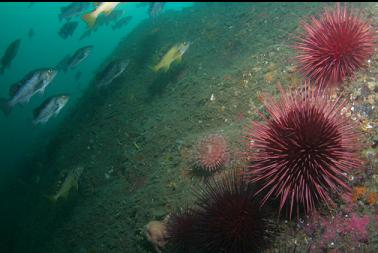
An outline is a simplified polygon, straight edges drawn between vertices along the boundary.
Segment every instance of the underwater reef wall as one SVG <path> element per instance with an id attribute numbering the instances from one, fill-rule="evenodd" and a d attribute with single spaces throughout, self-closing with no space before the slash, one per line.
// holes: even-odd
<path id="1" fill-rule="evenodd" d="M 77 109 L 67 116 L 60 132 L 37 161 L 28 183 L 33 185 L 27 196 L 26 211 L 19 219 L 13 253 L 48 252 L 108 253 L 125 252 L 146 253 L 155 251 L 145 238 L 143 227 L 151 220 L 162 220 L 165 216 L 191 199 L 188 189 L 203 184 L 201 180 L 186 173 L 193 163 L 191 151 L 200 137 L 219 132 L 225 136 L 231 150 L 241 150 L 240 142 L 245 124 L 257 118 L 257 111 L 262 105 L 257 99 L 261 92 L 276 93 L 275 85 L 278 80 L 285 86 L 298 85 L 300 81 L 288 59 L 292 54 L 289 45 L 302 17 L 317 12 L 326 5 L 315 3 L 304 4 L 290 3 L 222 4 L 212 3 L 198 3 L 179 12 L 165 12 L 153 22 L 147 20 L 143 22 L 123 40 L 105 63 L 115 59 L 129 59 L 130 63 L 125 73 L 108 87 L 96 90 L 94 79 L 83 99 L 77 105 Z M 80 166 L 84 168 L 79 184 L 78 192 L 72 191 L 68 198 L 52 204 L 43 196 L 51 195 L 56 191 L 57 183 L 67 172 Z M 168 72 L 155 73 L 151 69 L 172 46 L 181 42 L 191 43 L 180 64 L 173 65 Z M 238 159 L 234 157 L 232 166 L 237 167 Z"/>

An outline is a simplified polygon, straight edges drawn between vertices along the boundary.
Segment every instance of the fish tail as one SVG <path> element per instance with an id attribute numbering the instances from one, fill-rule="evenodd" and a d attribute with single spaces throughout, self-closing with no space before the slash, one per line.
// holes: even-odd
<path id="1" fill-rule="evenodd" d="M 176 61 L 177 63 L 181 63 L 182 61 L 182 56 L 181 55 L 177 57 Z"/>
<path id="2" fill-rule="evenodd" d="M 163 71 L 166 72 L 170 69 L 170 65 L 166 65 L 162 67 Z"/>
<path id="3" fill-rule="evenodd" d="M 9 104 L 8 100 L 4 98 L 1 98 L 0 96 L 0 110 L 5 114 L 3 115 L 8 116 L 11 112 L 12 107 Z"/>
<path id="4" fill-rule="evenodd" d="M 155 66 L 152 66 L 151 69 L 152 71 L 157 72 L 159 71 L 159 67 Z"/>
<path id="5" fill-rule="evenodd" d="M 111 10 L 105 10 L 103 13 L 107 16 L 111 13 L 113 9 L 109 9 Z"/>
<path id="6" fill-rule="evenodd" d="M 57 197 L 55 196 L 44 195 L 44 197 L 48 200 L 50 204 L 56 204 L 57 200 Z"/>
<path id="7" fill-rule="evenodd" d="M 91 13 L 87 13 L 89 14 L 86 14 L 82 17 L 83 19 L 87 24 L 91 29 L 94 25 L 96 21 L 96 16 L 95 16 Z"/>
<path id="8" fill-rule="evenodd" d="M 157 65 L 153 66 L 150 66 L 150 69 L 155 72 L 158 72 L 161 68 L 161 66 Z"/>
<path id="9" fill-rule="evenodd" d="M 32 120 L 32 126 L 35 127 L 38 125 L 38 121 L 36 120 Z"/>

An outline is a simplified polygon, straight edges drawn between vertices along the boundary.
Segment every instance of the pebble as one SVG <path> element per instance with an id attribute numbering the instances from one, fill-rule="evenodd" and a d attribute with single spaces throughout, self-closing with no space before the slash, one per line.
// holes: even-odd
<path id="1" fill-rule="evenodd" d="M 364 117 L 370 117 L 373 111 L 370 105 L 362 104 L 357 104 L 353 107 L 353 111 L 355 111 L 355 112 L 360 114 Z"/>
<path id="2" fill-rule="evenodd" d="M 367 84 L 370 91 L 374 91 L 376 84 L 375 82 L 368 82 Z"/>
<path id="3" fill-rule="evenodd" d="M 287 66 L 286 69 L 287 72 L 290 73 L 294 73 L 296 69 L 295 66 Z"/>

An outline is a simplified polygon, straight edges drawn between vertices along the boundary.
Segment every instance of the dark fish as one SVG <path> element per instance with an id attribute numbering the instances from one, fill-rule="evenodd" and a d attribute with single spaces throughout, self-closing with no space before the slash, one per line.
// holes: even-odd
<path id="1" fill-rule="evenodd" d="M 56 67 L 56 69 L 66 71 L 70 68 L 73 68 L 81 62 L 88 57 L 93 47 L 93 46 L 89 45 L 91 46 L 86 46 L 79 49 L 71 56 L 69 55 L 65 56 L 58 64 Z"/>
<path id="2" fill-rule="evenodd" d="M 112 27 L 113 30 L 119 29 L 123 27 L 124 26 L 125 26 L 131 21 L 132 17 L 133 16 L 128 16 L 124 17 L 117 21 Z"/>
<path id="3" fill-rule="evenodd" d="M 29 102 L 32 96 L 38 93 L 43 94 L 45 89 L 52 81 L 55 77 L 57 73 L 56 69 L 48 68 L 43 69 L 39 69 L 32 71 L 25 76 L 22 80 L 15 84 L 10 87 L 9 91 L 10 99 L 0 98 L 0 108 L 6 116 L 8 115 L 13 107 L 18 104 L 25 104 Z"/>
<path id="4" fill-rule="evenodd" d="M 10 67 L 10 64 L 17 54 L 20 45 L 21 39 L 16 39 L 18 40 L 13 41 L 7 48 L 1 60 L 0 74 L 3 74 L 5 69 Z"/>
<path id="5" fill-rule="evenodd" d="M 150 18 L 155 19 L 163 10 L 165 3 L 166 2 L 151 2 L 149 8 L 148 12 L 150 17 Z"/>
<path id="6" fill-rule="evenodd" d="M 88 2 L 74 2 L 70 4 L 61 8 L 61 11 L 59 15 L 59 20 L 65 19 L 68 21 L 72 18 L 78 16 L 84 12 L 85 10 L 89 8 L 91 4 Z"/>
<path id="7" fill-rule="evenodd" d="M 79 39 L 79 40 L 83 40 L 84 38 L 89 37 L 92 33 L 93 30 L 91 29 L 87 29 L 81 36 Z"/>
<path id="8" fill-rule="evenodd" d="M 104 21 L 103 21 L 106 26 L 117 21 L 125 12 L 124 10 L 113 10 L 109 15 L 105 15 L 104 17 Z"/>
<path id="9" fill-rule="evenodd" d="M 28 37 L 31 39 L 34 35 L 35 33 L 33 28 L 30 28 L 29 32 L 28 33 Z"/>
<path id="10" fill-rule="evenodd" d="M 96 22 L 91 29 L 94 31 L 97 31 L 101 26 L 105 26 L 106 20 L 106 16 L 104 15 L 100 15 L 96 20 Z"/>
<path id="11" fill-rule="evenodd" d="M 55 69 L 59 70 L 63 70 L 67 69 L 67 67 L 71 57 L 70 55 L 66 55 L 55 67 Z"/>
<path id="12" fill-rule="evenodd" d="M 122 60 L 115 60 L 110 63 L 109 63 L 101 74 L 98 82 L 97 85 L 98 88 L 103 87 L 109 85 L 112 81 L 118 77 L 124 72 L 127 67 L 129 63 L 129 60 L 124 61 Z"/>
<path id="13" fill-rule="evenodd" d="M 67 65 L 67 68 L 73 68 L 76 66 L 88 57 L 92 50 L 93 46 L 89 45 L 90 46 L 85 46 L 77 50 L 70 58 Z"/>
<path id="14" fill-rule="evenodd" d="M 66 39 L 73 34 L 76 29 L 78 25 L 78 22 L 74 21 L 71 21 L 66 23 L 60 28 L 59 35 L 64 39 Z"/>
<path id="15" fill-rule="evenodd" d="M 63 95 L 58 95 L 52 96 L 48 98 L 38 107 L 34 109 L 33 114 L 33 123 L 34 125 L 47 123 L 48 120 L 53 116 L 57 116 L 61 110 L 67 103 L 69 99 L 69 96 L 65 94 L 61 94 Z"/>

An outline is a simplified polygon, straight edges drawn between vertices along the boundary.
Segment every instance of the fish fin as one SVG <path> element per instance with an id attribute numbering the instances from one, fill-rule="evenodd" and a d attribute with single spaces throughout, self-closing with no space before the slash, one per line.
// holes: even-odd
<path id="1" fill-rule="evenodd" d="M 41 96 L 45 95 L 44 94 L 45 89 L 40 89 L 38 92 L 39 95 Z"/>
<path id="2" fill-rule="evenodd" d="M 96 21 L 96 17 L 93 15 L 91 14 L 93 13 L 90 13 L 86 14 L 82 17 L 83 19 L 87 24 L 90 28 L 94 28 L 92 27 L 94 26 Z"/>
<path id="3" fill-rule="evenodd" d="M 40 111 L 42 108 L 43 104 L 39 106 L 32 110 L 34 111 L 32 112 L 34 117 L 37 117 L 40 112 Z"/>
<path id="4" fill-rule="evenodd" d="M 181 63 L 182 59 L 182 56 L 178 56 L 176 59 L 177 63 Z"/>
<path id="5" fill-rule="evenodd" d="M 73 186 L 77 192 L 78 190 L 78 182 L 77 181 L 73 183 Z"/>
<path id="6" fill-rule="evenodd" d="M 16 84 L 11 85 L 9 90 L 9 94 L 11 97 L 15 96 L 15 95 L 20 88 L 22 86 L 18 83 L 14 83 Z"/>
<path id="7" fill-rule="evenodd" d="M 62 195 L 62 198 L 66 198 L 64 199 L 68 198 L 68 195 L 70 195 L 70 191 L 64 191 L 66 192 L 62 193 L 61 197 Z"/>
<path id="8" fill-rule="evenodd" d="M 52 196 L 46 195 L 43 196 L 48 200 L 50 204 L 56 204 L 56 203 L 58 199 L 56 195 Z"/>
<path id="9" fill-rule="evenodd" d="M 152 70 L 152 71 L 157 72 L 159 71 L 160 67 L 157 65 L 153 66 L 148 67 Z"/>
<path id="10" fill-rule="evenodd" d="M 165 65 L 161 68 L 165 71 L 163 72 L 167 72 L 170 68 L 170 64 L 169 65 Z"/>
<path id="11" fill-rule="evenodd" d="M 32 120 L 32 124 L 33 128 L 37 127 L 38 123 L 38 121 L 34 120 Z"/>
<path id="12" fill-rule="evenodd" d="M 112 11 L 112 9 L 108 10 L 103 11 L 103 12 L 107 17 Z"/>
<path id="13" fill-rule="evenodd" d="M 0 97 L 0 110 L 5 114 L 3 115 L 8 116 L 11 112 L 12 107 L 9 104 L 7 99 L 3 98 Z"/>

